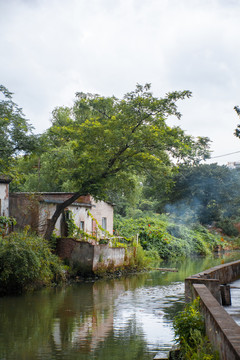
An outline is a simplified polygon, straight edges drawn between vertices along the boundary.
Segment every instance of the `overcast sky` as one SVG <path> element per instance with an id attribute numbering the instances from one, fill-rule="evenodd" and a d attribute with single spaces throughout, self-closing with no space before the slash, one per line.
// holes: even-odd
<path id="1" fill-rule="evenodd" d="M 211 160 L 222 164 L 233 161 L 240 161 L 240 140 L 234 137 L 233 132 L 239 120 L 232 107 L 240 104 L 240 0 L 0 0 L 0 22 L 1 26 L 0 45 L 0 83 L 14 93 L 14 101 L 19 105 L 37 132 L 42 132 L 50 126 L 51 112 L 56 106 L 71 105 L 77 91 L 89 92 L 120 97 L 125 93 L 134 90 L 136 83 L 152 83 L 152 89 L 155 96 L 163 96 L 167 92 L 177 90 L 191 90 L 194 96 L 178 104 L 183 116 L 181 120 L 176 122 L 188 133 L 194 136 L 208 136 L 212 141 L 212 157 L 239 151 L 237 154 Z"/>

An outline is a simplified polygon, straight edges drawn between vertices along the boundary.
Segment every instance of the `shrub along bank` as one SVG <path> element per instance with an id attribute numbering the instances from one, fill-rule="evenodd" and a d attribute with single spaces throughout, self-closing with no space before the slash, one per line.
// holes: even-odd
<path id="1" fill-rule="evenodd" d="M 187 305 L 184 310 L 175 317 L 173 325 L 174 325 L 175 337 L 176 342 L 180 345 L 180 353 L 177 358 L 184 360 L 219 360 L 219 354 L 215 351 L 213 349 L 206 335 L 205 330 L 204 321 L 203 317 L 200 312 L 199 298 L 197 298 L 192 303 Z"/>
<path id="2" fill-rule="evenodd" d="M 60 260 L 56 255 L 52 254 L 51 250 L 47 242 L 41 238 L 31 234 L 27 231 L 20 233 L 12 233 L 6 236 L 0 236 L 0 294 L 18 293 L 22 293 L 23 291 L 57 283 L 65 280 L 65 275 L 64 268 Z"/>
<path id="3" fill-rule="evenodd" d="M 187 256 L 194 254 L 207 255 L 219 248 L 232 247 L 236 244 L 236 240 L 216 234 L 211 233 L 208 229 L 199 224 L 194 224 L 191 226 L 187 226 L 178 222 L 166 215 L 156 215 L 149 217 L 144 217 L 136 219 L 130 218 L 124 218 L 117 215 L 115 218 L 114 228 L 117 235 L 129 238 L 138 235 L 138 238 L 142 247 L 150 253 L 157 253 L 163 259 L 168 259 L 172 257 Z"/>

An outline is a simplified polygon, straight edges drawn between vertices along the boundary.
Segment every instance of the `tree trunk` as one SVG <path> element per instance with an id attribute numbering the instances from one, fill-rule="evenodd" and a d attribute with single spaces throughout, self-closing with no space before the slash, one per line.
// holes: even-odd
<path id="1" fill-rule="evenodd" d="M 56 209 L 52 217 L 49 221 L 47 225 L 47 228 L 44 237 L 46 240 L 50 240 L 51 237 L 55 227 L 55 225 L 58 219 L 62 212 L 66 207 L 70 205 L 81 196 L 80 192 L 76 192 L 68 199 L 62 203 L 57 205 Z"/>

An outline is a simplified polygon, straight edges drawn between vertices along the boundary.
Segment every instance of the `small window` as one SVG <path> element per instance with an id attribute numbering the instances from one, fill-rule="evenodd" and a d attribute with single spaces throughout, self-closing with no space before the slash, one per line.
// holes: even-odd
<path id="1" fill-rule="evenodd" d="M 102 227 L 105 231 L 107 228 L 107 219 L 108 218 L 104 217 L 102 219 Z"/>
<path id="2" fill-rule="evenodd" d="M 67 220 L 71 220 L 72 218 L 72 212 L 70 210 L 66 209 L 65 212 L 65 219 Z"/>
<path id="3" fill-rule="evenodd" d="M 84 231 L 84 221 L 80 221 L 80 230 Z"/>

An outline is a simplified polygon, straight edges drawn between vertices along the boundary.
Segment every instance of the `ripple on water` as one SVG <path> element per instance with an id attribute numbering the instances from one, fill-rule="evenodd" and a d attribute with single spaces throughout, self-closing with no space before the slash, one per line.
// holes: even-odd
<path id="1" fill-rule="evenodd" d="M 114 333 L 116 337 L 120 336 L 130 324 L 140 336 L 146 340 L 149 350 L 155 350 L 156 348 L 164 351 L 169 350 L 174 341 L 174 333 L 172 327 L 172 320 L 167 316 L 169 307 L 170 307 L 182 298 L 184 291 L 184 284 L 179 282 L 166 286 L 145 287 L 126 292 L 115 301 L 114 309 Z"/>

